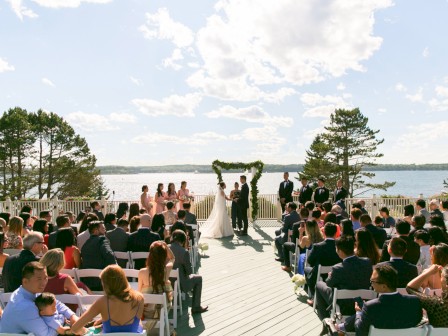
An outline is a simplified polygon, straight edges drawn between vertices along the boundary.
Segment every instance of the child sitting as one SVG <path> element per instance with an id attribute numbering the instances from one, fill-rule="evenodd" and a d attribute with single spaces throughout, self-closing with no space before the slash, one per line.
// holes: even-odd
<path id="1" fill-rule="evenodd" d="M 35 303 L 39 311 L 39 315 L 41 316 L 47 325 L 49 327 L 56 330 L 58 334 L 65 334 L 71 327 L 63 327 L 64 321 L 65 323 L 65 318 L 61 315 L 56 314 L 56 297 L 51 293 L 45 293 L 45 292 L 36 297 Z"/>

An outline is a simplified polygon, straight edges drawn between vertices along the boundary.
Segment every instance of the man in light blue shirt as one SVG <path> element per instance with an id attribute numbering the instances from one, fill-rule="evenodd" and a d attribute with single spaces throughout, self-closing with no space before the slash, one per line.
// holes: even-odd
<path id="1" fill-rule="evenodd" d="M 7 304 L 0 322 L 0 332 L 5 333 L 24 333 L 22 334 L 32 333 L 37 336 L 55 336 L 59 333 L 50 326 L 55 318 L 60 319 L 63 317 L 73 323 L 79 319 L 74 312 L 58 301 L 56 305 L 56 316 L 41 317 L 37 308 L 34 302 L 37 294 L 43 292 L 46 286 L 48 279 L 45 267 L 38 262 L 30 262 L 23 267 L 22 274 L 22 286 L 13 292 L 9 302 Z"/>

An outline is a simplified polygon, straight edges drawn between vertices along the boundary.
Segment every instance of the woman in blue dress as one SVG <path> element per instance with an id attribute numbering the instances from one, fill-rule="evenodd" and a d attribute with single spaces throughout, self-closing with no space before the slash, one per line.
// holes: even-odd
<path id="1" fill-rule="evenodd" d="M 310 250 L 312 248 L 313 244 L 321 242 L 325 239 L 324 238 L 316 221 L 314 220 L 310 220 L 312 221 L 302 222 L 299 228 L 299 245 L 302 251 L 304 251 L 298 258 L 298 262 L 297 273 L 304 275 L 304 269 L 306 260 L 306 250 Z"/>

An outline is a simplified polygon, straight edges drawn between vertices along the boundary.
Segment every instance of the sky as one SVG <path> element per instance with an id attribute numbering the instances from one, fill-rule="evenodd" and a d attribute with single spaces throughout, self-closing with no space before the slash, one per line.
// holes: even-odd
<path id="1" fill-rule="evenodd" d="M 0 112 L 18 106 L 29 111 L 44 110 L 54 112 L 65 118 L 88 143 L 100 165 L 121 165 L 210 164 L 213 160 L 250 162 L 256 160 L 272 164 L 304 163 L 307 150 L 316 134 L 322 132 L 335 108 L 359 108 L 369 119 L 369 127 L 380 130 L 379 137 L 386 140 L 378 149 L 384 156 L 378 163 L 448 163 L 448 152 L 445 148 L 448 141 L 448 45 L 448 0 L 396 0 L 219 0 L 168 1 L 118 0 L 0 0 Z"/>

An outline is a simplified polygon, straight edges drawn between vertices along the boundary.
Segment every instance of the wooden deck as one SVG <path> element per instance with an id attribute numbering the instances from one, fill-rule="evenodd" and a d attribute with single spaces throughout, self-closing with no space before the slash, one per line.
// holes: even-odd
<path id="1" fill-rule="evenodd" d="M 202 299 L 203 305 L 209 305 L 209 311 L 203 314 L 190 315 L 190 308 L 180 318 L 177 330 L 179 336 L 202 335 L 308 335 L 312 336 L 321 334 L 321 323 L 314 312 L 306 303 L 306 296 L 294 295 L 293 286 L 289 274 L 281 270 L 280 263 L 274 260 L 275 256 L 272 245 L 275 227 L 263 227 L 255 230 L 250 226 L 249 236 L 215 240 L 203 238 L 202 242 L 207 242 L 210 248 L 206 253 L 207 257 L 201 258 L 199 272 L 203 277 L 203 288 Z M 190 303 L 191 299 L 187 299 L 184 303 Z"/>

